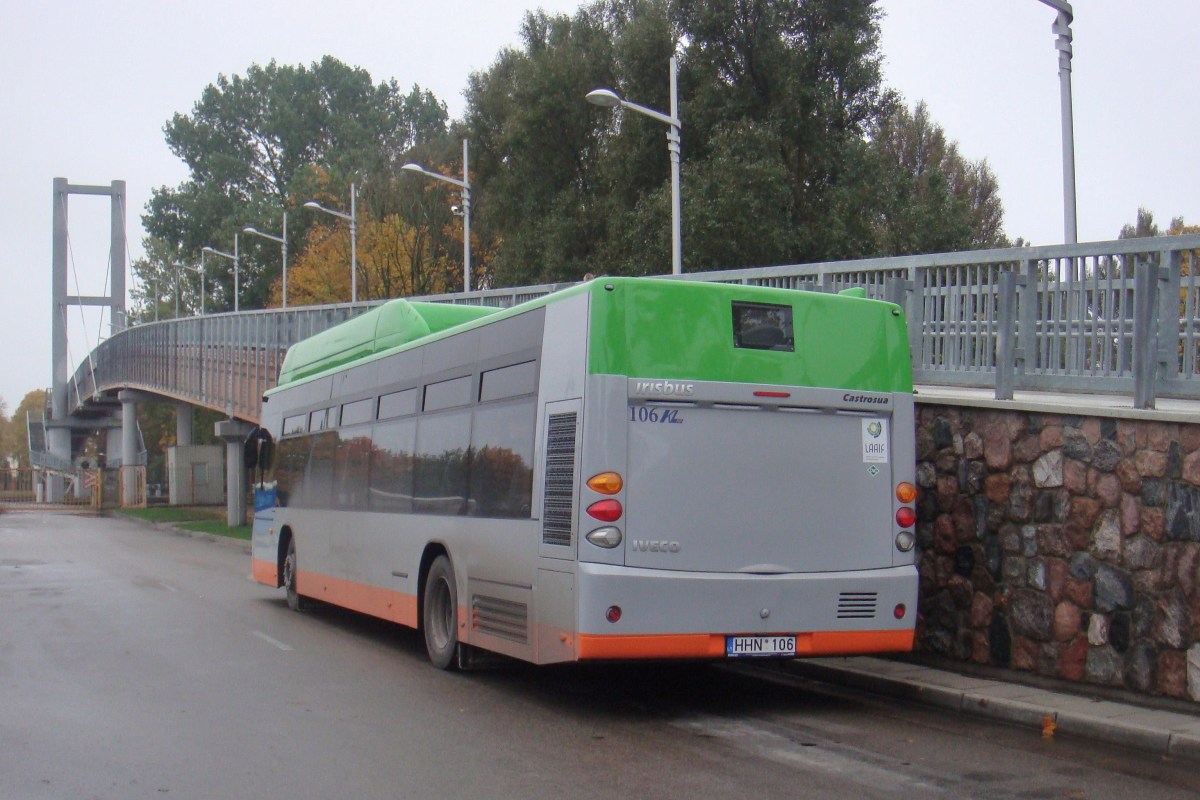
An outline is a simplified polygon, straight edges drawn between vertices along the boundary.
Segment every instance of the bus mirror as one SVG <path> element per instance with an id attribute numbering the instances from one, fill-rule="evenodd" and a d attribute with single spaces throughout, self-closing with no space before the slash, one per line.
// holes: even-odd
<path id="1" fill-rule="evenodd" d="M 268 470 L 271 462 L 273 451 L 273 441 L 269 433 L 265 428 L 258 427 L 248 436 L 244 446 L 244 462 L 246 469 L 252 471 L 257 469 Z"/>

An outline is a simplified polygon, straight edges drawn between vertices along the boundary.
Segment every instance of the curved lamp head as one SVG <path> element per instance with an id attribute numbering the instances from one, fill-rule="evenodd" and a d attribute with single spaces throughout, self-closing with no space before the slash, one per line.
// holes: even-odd
<path id="1" fill-rule="evenodd" d="M 425 173 L 426 171 L 423 167 L 418 164 L 410 162 L 403 165 L 401 168 L 403 170 L 412 172 Z"/>
<path id="2" fill-rule="evenodd" d="M 304 203 L 302 207 L 319 210 L 323 210 L 323 208 L 320 204 L 315 201 L 309 201 Z"/>
<path id="3" fill-rule="evenodd" d="M 247 226 L 242 229 L 244 233 L 254 234 L 258 235 L 259 231 L 254 227 L 250 226 Z"/>
<path id="4" fill-rule="evenodd" d="M 621 98 L 613 91 L 606 89 L 597 89 L 590 92 L 586 95 L 586 100 L 595 105 L 608 108 L 614 108 L 621 105 Z"/>

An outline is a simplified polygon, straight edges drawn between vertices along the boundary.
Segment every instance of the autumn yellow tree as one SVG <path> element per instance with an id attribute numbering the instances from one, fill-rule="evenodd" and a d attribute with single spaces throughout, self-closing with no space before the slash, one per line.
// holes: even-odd
<path id="1" fill-rule="evenodd" d="M 43 390 L 34 390 L 27 393 L 12 415 L 11 419 L 6 421 L 9 428 L 9 435 L 5 444 L 7 448 L 6 454 L 15 460 L 18 466 L 24 468 L 29 467 L 29 447 L 27 425 L 27 414 L 40 419 L 44 412 L 47 393 Z"/>
<path id="2" fill-rule="evenodd" d="M 454 286 L 453 277 L 458 267 L 445 256 L 432 252 L 429 230 L 409 225 L 395 213 L 380 220 L 360 217 L 357 232 L 357 255 L 358 259 L 357 294 L 359 300 L 386 299 L 454 291 L 461 286 Z M 315 226 L 310 230 L 301 255 L 289 268 L 289 305 L 303 305 L 347 302 L 351 300 L 351 244 L 348 229 L 343 226 Z M 281 281 L 272 286 L 272 303 L 278 305 L 281 300 Z"/>

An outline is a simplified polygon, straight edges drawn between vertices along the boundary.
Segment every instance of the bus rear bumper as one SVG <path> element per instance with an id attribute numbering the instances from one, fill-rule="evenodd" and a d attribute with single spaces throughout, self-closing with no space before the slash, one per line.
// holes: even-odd
<path id="1" fill-rule="evenodd" d="M 578 576 L 579 626 L 575 641 L 578 659 L 724 658 L 728 636 L 795 635 L 797 656 L 844 655 L 911 651 L 914 641 L 917 595 L 917 572 L 913 566 L 853 572 L 768 575 L 672 572 L 580 563 Z M 606 615 L 612 606 L 621 609 L 618 621 L 610 622 Z"/>

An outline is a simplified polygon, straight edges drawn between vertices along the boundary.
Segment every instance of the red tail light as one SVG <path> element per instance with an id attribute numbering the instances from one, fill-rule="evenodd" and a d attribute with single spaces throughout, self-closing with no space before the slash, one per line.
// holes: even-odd
<path id="1" fill-rule="evenodd" d="M 916 513 L 911 507 L 901 507 L 896 513 L 896 521 L 899 526 L 905 528 L 912 527 L 916 521 Z"/>
<path id="2" fill-rule="evenodd" d="M 599 500 L 587 507 L 587 514 L 598 520 L 605 522 L 614 522 L 620 519 L 623 513 L 623 509 L 621 503 L 614 499 Z"/>

